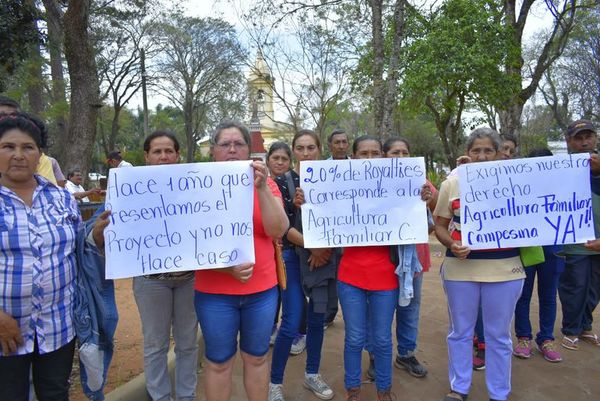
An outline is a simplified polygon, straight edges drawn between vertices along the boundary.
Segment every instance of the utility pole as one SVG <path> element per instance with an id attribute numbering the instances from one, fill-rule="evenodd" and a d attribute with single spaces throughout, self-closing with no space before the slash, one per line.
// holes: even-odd
<path id="1" fill-rule="evenodd" d="M 149 134 L 149 123 L 147 99 L 146 81 L 147 75 L 146 77 L 145 60 L 145 52 L 142 47 L 140 50 L 140 60 L 141 68 L 142 84 L 143 110 L 144 119 L 143 121 L 144 135 L 146 138 Z"/>

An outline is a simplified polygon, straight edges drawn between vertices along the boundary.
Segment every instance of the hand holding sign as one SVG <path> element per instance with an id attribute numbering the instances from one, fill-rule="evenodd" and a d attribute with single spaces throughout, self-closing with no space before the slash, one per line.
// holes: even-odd
<path id="1" fill-rule="evenodd" d="M 171 164 L 110 170 L 106 206 L 110 211 L 110 225 L 104 230 L 105 248 L 107 264 L 107 278 L 119 278 L 160 273 L 225 267 L 254 262 L 252 211 L 254 185 L 253 170 L 261 171 L 261 164 L 248 161 L 222 163 Z M 247 269 L 243 269 L 238 278 L 243 279 L 249 275 Z M 264 176 L 257 179 L 259 186 L 264 180 Z"/>
<path id="2" fill-rule="evenodd" d="M 460 202 L 461 208 L 460 213 L 463 244 L 473 249 L 481 249 L 581 243 L 594 238 L 594 232 L 589 175 L 590 171 L 590 157 L 586 154 L 565 154 L 545 157 L 487 162 L 459 166 Z"/>
<path id="3" fill-rule="evenodd" d="M 246 263 L 222 269 L 223 272 L 231 275 L 237 280 L 243 283 L 247 282 L 251 277 L 253 272 L 254 264 L 252 263 Z"/>
<path id="4" fill-rule="evenodd" d="M 302 206 L 302 224 L 304 236 L 304 247 L 309 248 L 326 248 L 344 246 L 386 245 L 417 243 L 425 243 L 428 239 L 428 230 L 425 204 L 421 199 L 421 189 L 425 181 L 425 168 L 423 158 L 389 158 L 384 159 L 327 160 L 323 161 L 303 161 L 301 165 L 301 184 L 306 201 Z"/>

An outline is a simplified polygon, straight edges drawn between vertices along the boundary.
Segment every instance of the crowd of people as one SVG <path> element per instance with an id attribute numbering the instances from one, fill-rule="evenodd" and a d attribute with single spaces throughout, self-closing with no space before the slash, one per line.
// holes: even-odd
<path id="1" fill-rule="evenodd" d="M 319 399 L 328 400 L 336 396 L 327 378 L 333 373 L 321 370 L 321 355 L 326 328 L 333 323 L 340 304 L 344 325 L 344 400 L 360 401 L 363 373 L 375 383 L 378 401 L 393 400 L 392 365 L 419 379 L 427 375 L 427 368 L 416 358 L 423 276 L 431 266 L 428 244 L 361 246 L 338 248 L 305 248 L 301 216 L 304 194 L 299 176 L 301 163 L 322 158 L 321 138 L 312 130 L 297 131 L 290 146 L 282 141 L 273 143 L 264 161 L 250 161 L 250 133 L 243 124 L 226 120 L 215 129 L 209 142 L 213 162 L 248 160 L 254 171 L 253 229 L 255 262 L 226 268 L 163 273 L 134 277 L 133 292 L 142 324 L 146 389 L 152 401 L 196 400 L 199 328 L 205 345 L 204 383 L 200 387 L 208 401 L 230 400 L 233 388 L 233 365 L 239 349 L 243 366 L 243 385 L 248 401 L 285 401 L 285 366 L 297 343 L 306 343 L 304 386 Z M 0 400 L 28 401 L 31 386 L 40 401 L 68 400 L 68 388 L 78 333 L 76 302 L 81 247 L 103 254 L 103 231 L 109 223 L 109 211 L 100 211 L 91 219 L 92 228 L 79 240 L 82 224 L 78 204 L 99 191 L 83 189 L 81 170 L 70 171 L 65 179 L 53 171 L 51 158 L 43 168 L 54 173 L 51 181 L 40 170 L 49 138 L 41 120 L 20 111 L 17 103 L 0 97 L 0 291 Z M 459 174 L 452 172 L 438 190 L 429 180 L 419 190 L 427 212 L 422 218 L 447 251 L 439 272 L 447 300 L 449 324 L 447 337 L 449 390 L 442 401 L 467 400 L 474 370 L 484 369 L 489 400 L 508 400 L 511 392 L 511 357 L 531 358 L 534 346 L 549 363 L 562 361 L 553 333 L 558 295 L 563 309 L 561 346 L 567 350 L 578 351 L 580 340 L 600 347 L 600 340 L 592 329 L 592 314 L 600 298 L 600 239 L 583 244 L 544 247 L 544 263 L 524 267 L 518 248 L 472 250 L 461 242 Z M 410 143 L 396 135 L 382 142 L 378 136 L 364 135 L 351 140 L 346 132 L 335 129 L 326 140 L 332 160 L 411 157 Z M 565 135 L 569 153 L 590 153 L 590 177 L 596 237 L 600 234 L 600 158 L 595 154 L 597 134 L 592 122 L 580 119 L 570 125 Z M 477 128 L 467 137 L 465 154 L 458 163 L 475 163 L 514 158 L 519 154 L 517 141 L 488 128 Z M 179 163 L 181 146 L 171 131 L 156 131 L 145 138 L 143 147 L 146 166 Z M 539 300 L 539 331 L 534 337 L 529 310 L 536 274 Z M 280 246 L 287 279 L 285 287 L 278 287 L 275 253 Z M 176 379 L 172 384 L 166 364 L 172 335 L 174 342 Z M 113 168 L 130 167 L 116 151 L 107 158 Z M 549 150 L 535 150 L 528 157 L 548 155 Z M 370 364 L 362 369 L 363 352 L 368 352 Z M 398 347 L 394 358 L 393 335 Z M 512 320 L 517 342 L 512 339 Z"/>

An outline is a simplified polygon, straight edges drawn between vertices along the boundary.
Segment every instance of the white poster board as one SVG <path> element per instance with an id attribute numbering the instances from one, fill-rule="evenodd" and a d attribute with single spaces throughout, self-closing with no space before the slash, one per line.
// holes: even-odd
<path id="1" fill-rule="evenodd" d="M 460 205 L 462 243 L 472 249 L 493 249 L 498 248 L 581 243 L 595 238 L 591 202 L 589 154 L 562 154 L 553 156 L 466 164 L 459 167 Z"/>
<path id="2" fill-rule="evenodd" d="M 110 169 L 106 195 L 106 208 L 112 211 L 109 224 L 104 231 L 106 259 L 106 277 L 111 279 L 170 272 L 226 267 L 254 261 L 253 228 L 252 220 L 253 208 L 253 172 L 250 161 L 180 164 Z"/>
<path id="3" fill-rule="evenodd" d="M 426 207 L 420 196 L 421 188 L 425 181 L 424 158 L 388 158 L 379 159 L 303 161 L 300 166 L 300 186 L 304 192 L 306 202 L 302 207 L 302 224 L 305 248 L 313 248 L 424 243 L 428 241 L 428 233 Z"/>

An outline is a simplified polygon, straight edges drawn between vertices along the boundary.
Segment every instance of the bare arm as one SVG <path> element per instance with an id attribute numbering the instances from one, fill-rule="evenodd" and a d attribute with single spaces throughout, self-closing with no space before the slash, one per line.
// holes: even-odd
<path id="1" fill-rule="evenodd" d="M 447 248 L 459 259 L 465 259 L 470 252 L 470 248 L 462 245 L 460 241 L 453 240 L 448 229 L 450 219 L 444 217 L 438 216 L 434 216 L 435 222 L 435 228 L 434 228 L 436 236 L 441 243 Z"/>

